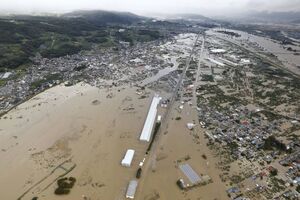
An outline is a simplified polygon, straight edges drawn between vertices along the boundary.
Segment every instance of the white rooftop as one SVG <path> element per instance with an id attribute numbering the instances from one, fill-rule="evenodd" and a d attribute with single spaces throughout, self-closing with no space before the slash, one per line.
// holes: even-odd
<path id="1" fill-rule="evenodd" d="M 122 166 L 129 167 L 131 166 L 131 164 L 135 151 L 131 149 L 128 149 L 122 161 L 121 162 Z"/>
<path id="2" fill-rule="evenodd" d="M 252 62 L 248 59 L 241 59 L 240 63 L 241 62 L 243 64 L 250 64 Z"/>
<path id="3" fill-rule="evenodd" d="M 216 60 L 215 60 L 211 58 L 207 58 L 209 61 L 220 66 L 225 66 L 225 64 Z"/>
<path id="4" fill-rule="evenodd" d="M 223 49 L 211 49 L 210 51 L 213 53 L 224 53 L 227 51 Z"/>
<path id="5" fill-rule="evenodd" d="M 144 126 L 140 136 L 140 140 L 149 142 L 151 137 L 153 127 L 155 122 L 157 111 L 157 107 L 160 101 L 160 97 L 157 95 L 156 94 L 153 98 L 146 120 L 144 124 Z"/>
<path id="6" fill-rule="evenodd" d="M 12 73 L 11 72 L 8 72 L 4 73 L 5 74 L 1 77 L 4 79 L 8 78 Z"/>

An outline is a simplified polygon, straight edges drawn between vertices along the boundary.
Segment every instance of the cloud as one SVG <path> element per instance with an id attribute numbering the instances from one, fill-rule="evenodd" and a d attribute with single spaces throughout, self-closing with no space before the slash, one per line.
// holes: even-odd
<path id="1" fill-rule="evenodd" d="M 250 9 L 260 11 L 300 11 L 300 0 L 274 0 L 270 1 L 264 0 L 251 0 L 253 1 L 248 1 L 247 5 L 246 5 L 248 9 Z"/>
<path id="2" fill-rule="evenodd" d="M 128 11 L 141 13 L 185 13 L 189 12 L 210 15 L 215 15 L 239 13 L 251 10 L 255 10 L 259 11 L 263 10 L 276 11 L 300 11 L 300 0 L 0 0 L 0 10 L 5 10 L 11 12 L 21 12 L 25 13 L 32 12 L 65 12 L 82 9 L 96 9 L 113 10 Z"/>

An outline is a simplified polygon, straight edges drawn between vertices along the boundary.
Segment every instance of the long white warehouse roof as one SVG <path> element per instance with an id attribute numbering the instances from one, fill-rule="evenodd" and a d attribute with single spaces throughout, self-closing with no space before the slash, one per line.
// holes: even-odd
<path id="1" fill-rule="evenodd" d="M 151 137 L 153 127 L 156 117 L 157 111 L 157 107 L 160 101 L 160 97 L 157 95 L 156 94 L 153 98 L 148 114 L 145 122 L 144 125 L 143 129 L 141 133 L 140 138 L 141 141 L 145 141 L 149 142 Z"/>
<path id="2" fill-rule="evenodd" d="M 122 161 L 121 162 L 122 166 L 129 167 L 131 166 L 131 164 L 135 151 L 131 149 L 128 149 Z"/>
<path id="3" fill-rule="evenodd" d="M 223 49 L 211 49 L 210 51 L 213 53 L 224 53 L 227 51 Z"/>
<path id="4" fill-rule="evenodd" d="M 211 62 L 216 64 L 220 66 L 224 66 L 226 65 L 222 63 L 211 58 L 207 58 L 207 60 L 209 60 Z"/>

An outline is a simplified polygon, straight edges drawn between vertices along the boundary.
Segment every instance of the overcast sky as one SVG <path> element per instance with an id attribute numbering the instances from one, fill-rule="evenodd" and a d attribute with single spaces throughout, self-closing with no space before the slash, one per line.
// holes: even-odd
<path id="1" fill-rule="evenodd" d="M 139 14 L 152 13 L 192 13 L 208 15 L 209 16 L 224 15 L 240 13 L 251 10 L 264 11 L 300 11 L 300 0 L 0 0 L 0 10 L 8 12 L 20 12 L 24 13 L 39 12 L 55 12 L 59 13 L 82 9 L 101 9 L 105 10 L 128 11 L 134 12 Z"/>

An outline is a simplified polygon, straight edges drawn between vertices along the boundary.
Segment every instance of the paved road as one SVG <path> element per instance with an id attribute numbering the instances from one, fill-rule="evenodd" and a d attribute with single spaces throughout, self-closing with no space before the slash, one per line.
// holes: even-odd
<path id="1" fill-rule="evenodd" d="M 205 35 L 204 35 L 202 40 L 202 44 L 199 57 L 198 67 L 196 75 L 196 79 L 194 83 L 193 94 L 193 105 L 197 106 L 197 100 L 196 91 L 199 84 L 199 80 L 201 69 L 201 63 L 203 59 L 203 53 L 205 45 Z"/>

